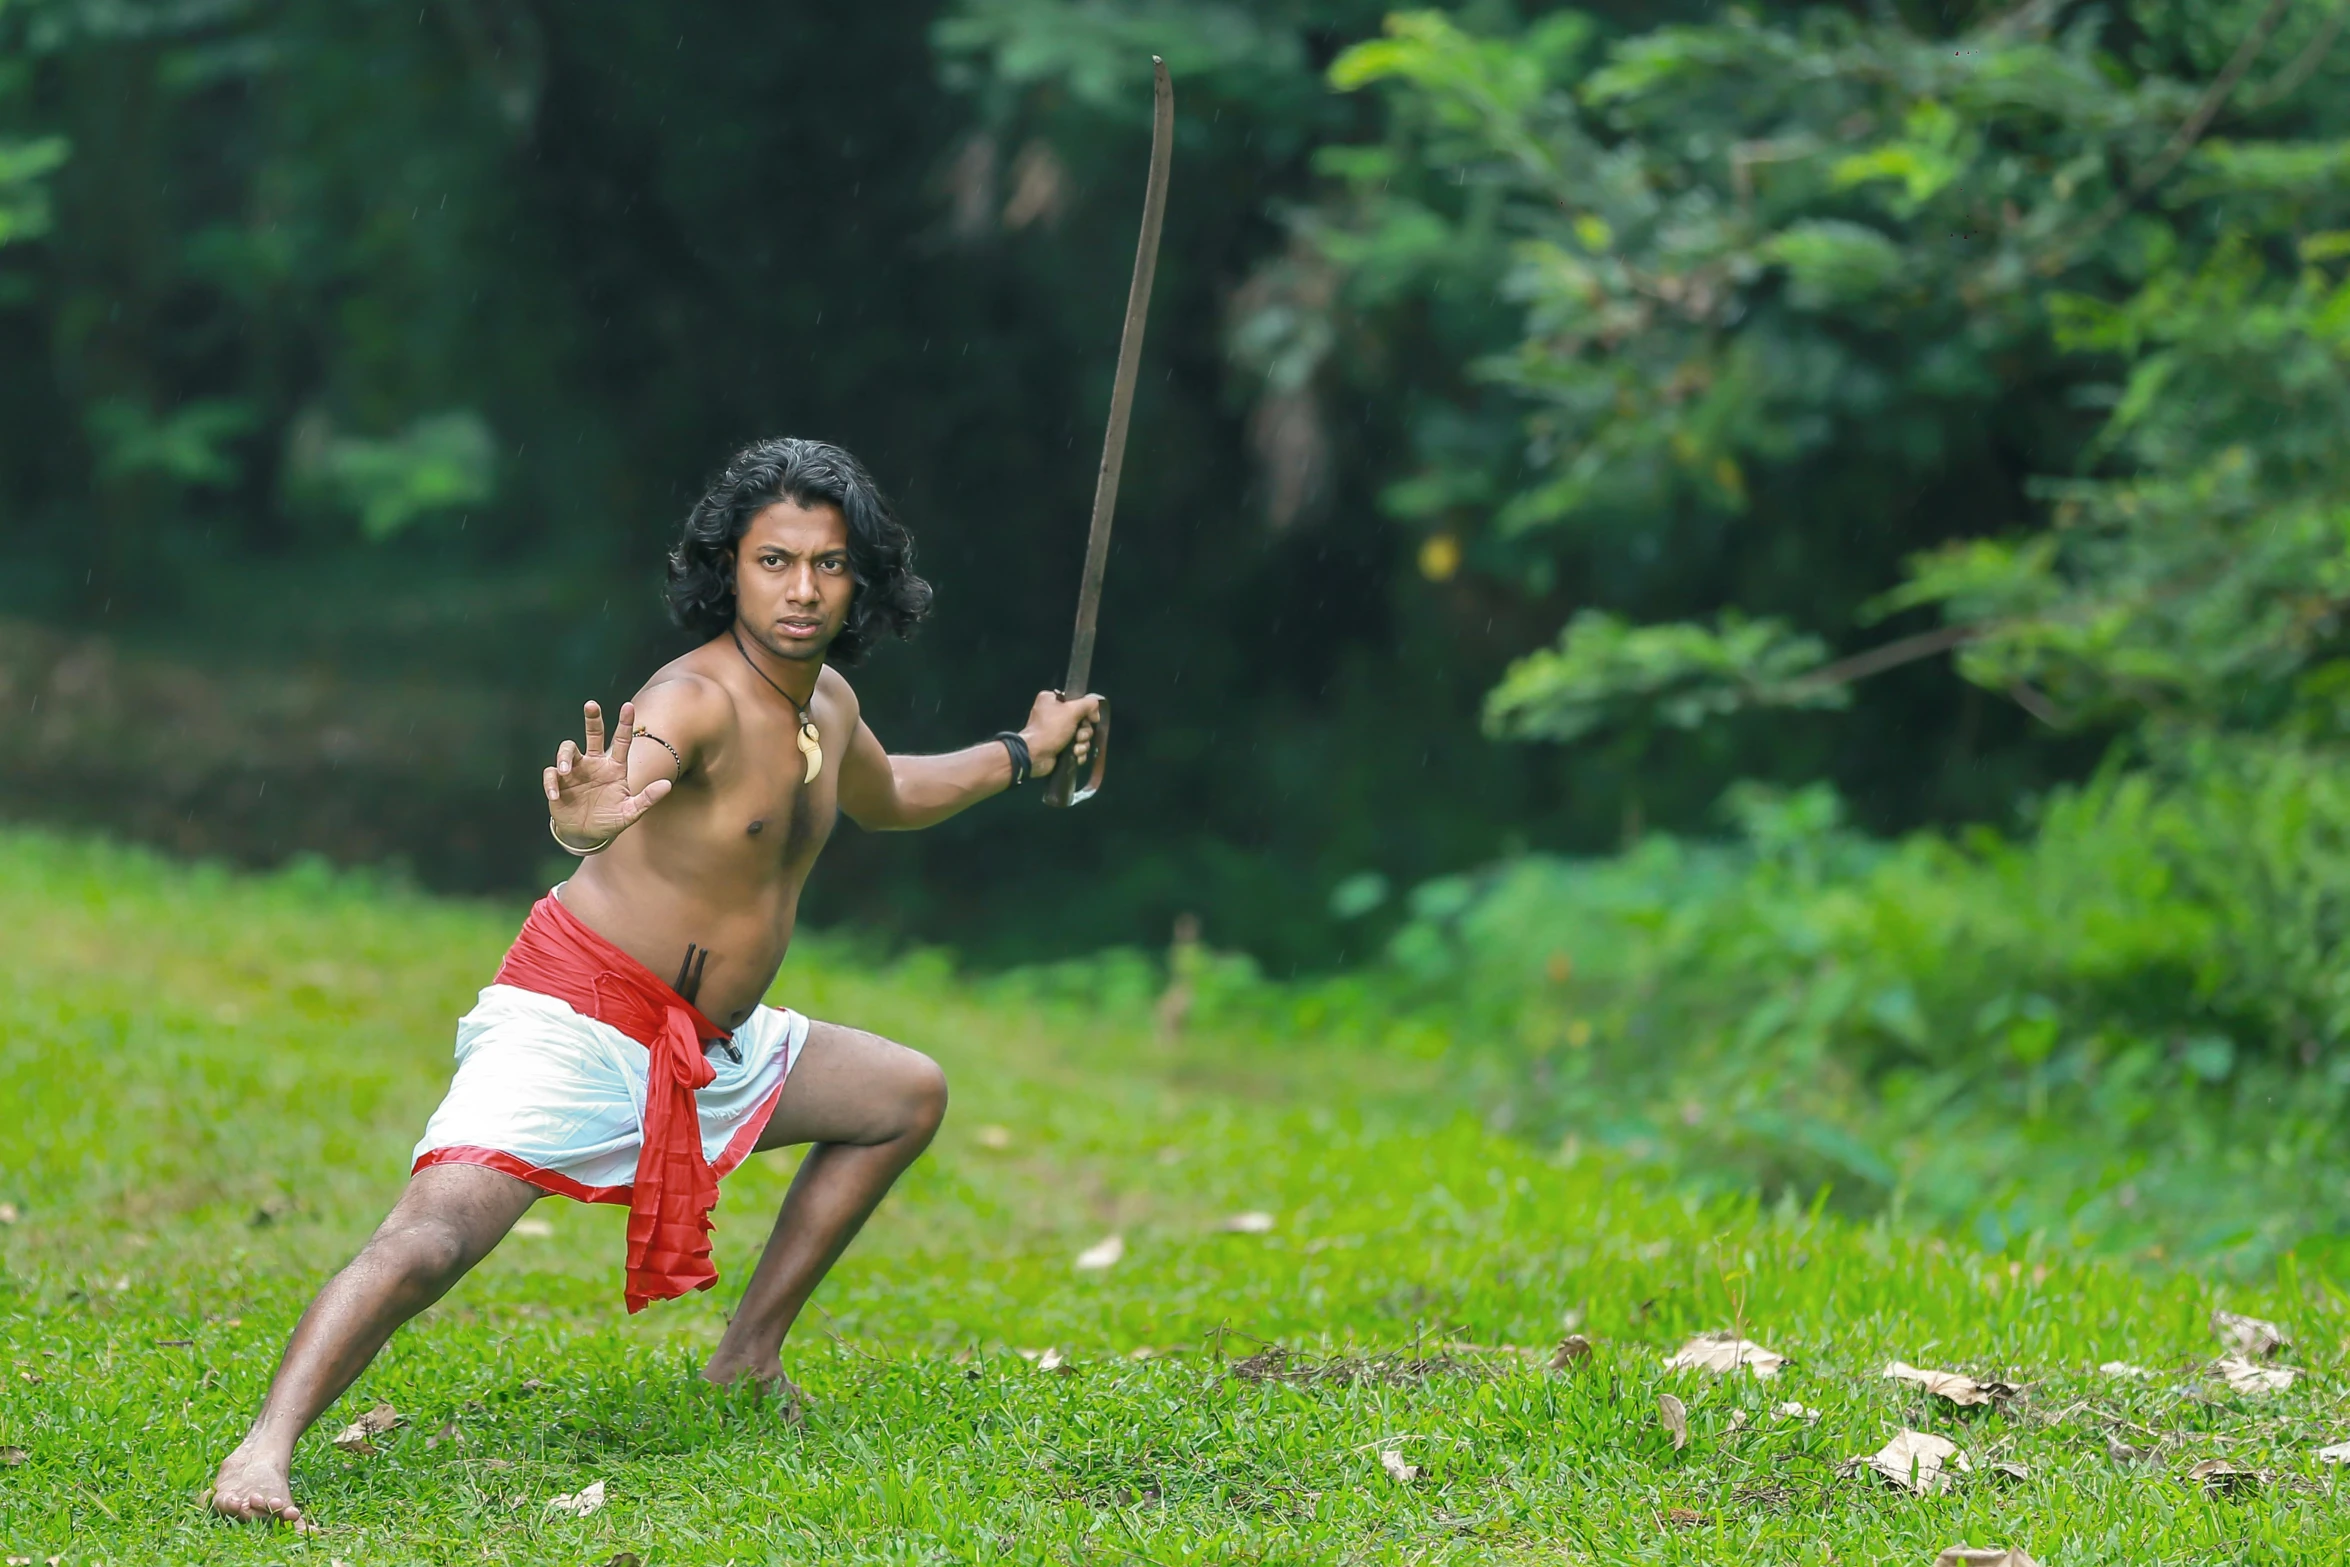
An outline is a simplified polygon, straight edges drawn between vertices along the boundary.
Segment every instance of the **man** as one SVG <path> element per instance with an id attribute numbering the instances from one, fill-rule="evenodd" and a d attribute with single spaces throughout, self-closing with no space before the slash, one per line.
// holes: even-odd
<path id="1" fill-rule="evenodd" d="M 289 1484 L 295 1440 L 356 1378 L 397 1328 L 448 1290 L 547 1192 L 630 1205 L 625 1292 L 630 1310 L 714 1282 L 707 1238 L 717 1179 L 751 1152 L 812 1143 L 704 1378 L 722 1384 L 752 1378 L 798 1410 L 778 1349 L 810 1294 L 899 1175 L 927 1146 L 946 1108 L 944 1076 L 929 1058 L 879 1037 L 761 1005 L 792 934 L 800 891 L 839 811 L 873 830 L 918 829 L 1090 751 L 1097 699 L 1038 694 L 1025 727 L 949 756 L 891 757 L 861 719 L 856 694 L 832 664 L 854 662 L 884 630 L 907 636 L 929 608 L 930 587 L 911 571 L 911 541 L 859 464 L 836 446 L 787 438 L 741 451 L 689 515 L 668 564 L 671 610 L 702 645 L 658 671 L 621 713 L 608 749 L 597 705 L 586 704 L 584 749 L 565 740 L 544 776 L 552 836 L 581 866 L 534 909 L 494 982 L 459 1026 L 455 1081 L 418 1147 L 409 1187 L 361 1253 L 323 1289 L 298 1323 L 253 1427 L 217 1473 L 212 1506 L 230 1517 L 302 1521 Z"/>

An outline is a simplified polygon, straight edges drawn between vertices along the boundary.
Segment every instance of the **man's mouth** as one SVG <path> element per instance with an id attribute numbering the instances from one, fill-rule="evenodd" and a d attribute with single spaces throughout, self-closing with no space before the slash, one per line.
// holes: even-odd
<path id="1" fill-rule="evenodd" d="M 811 638 L 821 633 L 823 621 L 817 618 L 800 619 L 784 618 L 775 623 L 777 628 L 784 636 L 801 639 Z"/>

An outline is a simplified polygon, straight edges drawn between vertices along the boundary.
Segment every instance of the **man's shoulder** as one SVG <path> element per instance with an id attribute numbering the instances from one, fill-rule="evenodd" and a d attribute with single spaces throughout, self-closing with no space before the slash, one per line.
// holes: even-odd
<path id="1" fill-rule="evenodd" d="M 657 670 L 645 683 L 635 699 L 640 710 L 657 709 L 668 722 L 702 732 L 731 727 L 735 719 L 734 696 L 726 684 L 710 673 L 695 667 L 695 655 L 688 654 Z"/>
<path id="2" fill-rule="evenodd" d="M 845 707 L 849 718 L 854 722 L 862 716 L 860 702 L 852 686 L 844 675 L 830 665 L 824 665 L 819 670 L 817 695 L 829 703 Z"/>

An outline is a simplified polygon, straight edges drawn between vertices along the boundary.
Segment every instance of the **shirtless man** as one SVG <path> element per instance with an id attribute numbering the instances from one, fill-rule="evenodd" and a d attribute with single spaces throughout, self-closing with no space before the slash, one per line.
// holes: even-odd
<path id="1" fill-rule="evenodd" d="M 854 458 L 823 442 L 766 441 L 739 453 L 689 515 L 668 564 L 671 610 L 702 645 L 658 671 L 621 713 L 608 750 L 597 705 L 586 704 L 584 749 L 565 740 L 544 777 L 552 836 L 582 864 L 534 910 L 494 982 L 458 1027 L 458 1073 L 419 1145 L 408 1188 L 362 1252 L 322 1290 L 297 1324 L 255 1423 L 217 1473 L 211 1505 L 230 1517 L 301 1522 L 289 1480 L 295 1440 L 354 1381 L 400 1325 L 443 1295 L 545 1194 L 630 1204 L 626 1285 L 629 1310 L 714 1282 L 706 1235 L 718 1178 L 751 1152 L 811 1143 L 723 1338 L 701 1374 L 715 1384 L 752 1378 L 798 1408 L 778 1350 L 811 1293 L 897 1178 L 926 1147 L 945 1113 L 946 1082 L 929 1058 L 883 1038 L 760 1004 L 786 955 L 801 888 L 840 811 L 873 831 L 922 828 L 1089 750 L 1097 699 L 1038 694 L 1025 727 L 948 756 L 891 756 L 861 719 L 857 696 L 831 664 L 854 662 L 884 630 L 906 636 L 929 607 L 930 587 L 911 572 L 911 540 Z"/>

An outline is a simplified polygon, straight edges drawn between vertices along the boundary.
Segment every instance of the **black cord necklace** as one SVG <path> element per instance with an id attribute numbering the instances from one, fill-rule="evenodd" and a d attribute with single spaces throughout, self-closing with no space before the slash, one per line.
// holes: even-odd
<path id="1" fill-rule="evenodd" d="M 730 636 L 747 665 L 794 708 L 799 724 L 797 747 L 806 759 L 806 769 L 802 784 L 812 783 L 819 775 L 823 762 L 819 733 L 808 706 L 798 701 L 759 666 L 744 647 L 736 630 L 730 626 Z"/>

